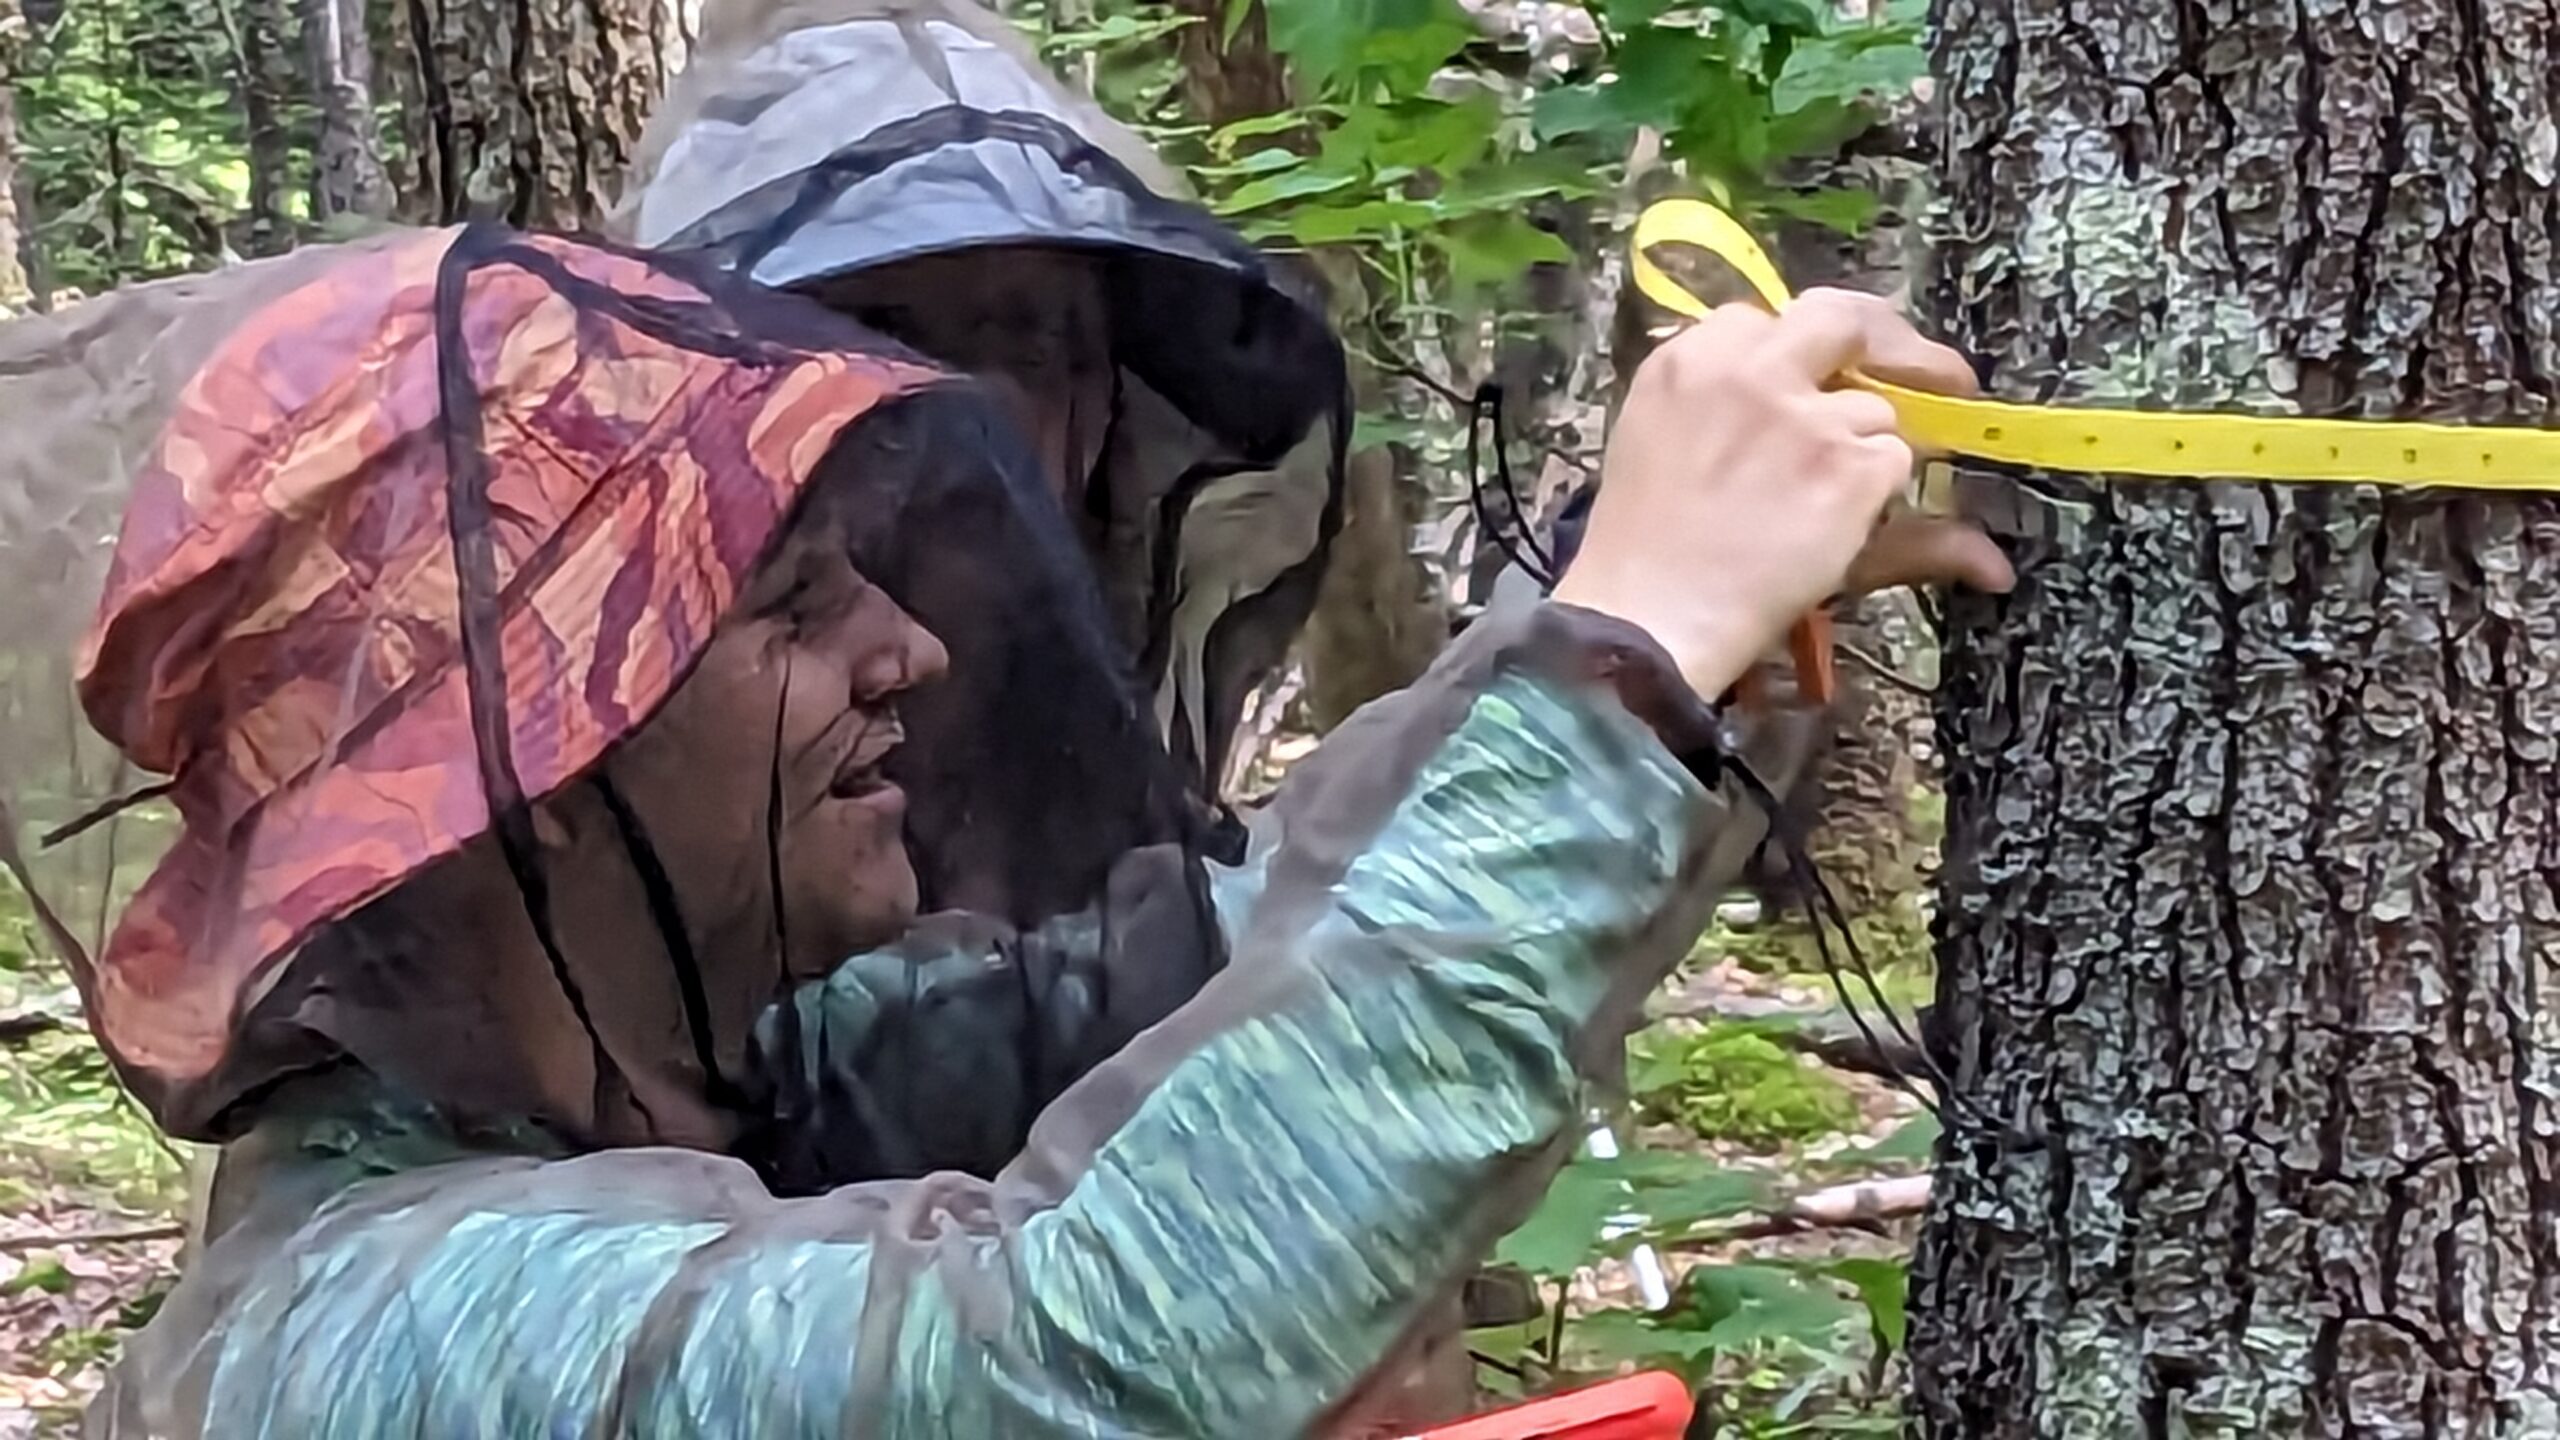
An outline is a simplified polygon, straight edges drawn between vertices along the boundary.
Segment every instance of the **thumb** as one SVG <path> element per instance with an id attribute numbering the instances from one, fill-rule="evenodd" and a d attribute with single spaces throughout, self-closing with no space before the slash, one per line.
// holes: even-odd
<path id="1" fill-rule="evenodd" d="M 1851 566 L 1844 587 L 1851 594 L 1904 586 L 1961 585 L 1987 593 L 2006 594 L 2015 584 L 2014 570 L 1995 542 L 1979 528 L 1964 521 L 1904 511 L 1891 515 L 1879 526 Z"/>

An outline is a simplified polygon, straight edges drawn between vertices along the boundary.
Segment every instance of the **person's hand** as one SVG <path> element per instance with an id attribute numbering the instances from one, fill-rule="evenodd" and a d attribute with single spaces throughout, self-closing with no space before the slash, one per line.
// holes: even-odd
<path id="1" fill-rule="evenodd" d="M 1972 394 L 1975 380 L 1963 357 L 1922 337 L 1881 298 L 1820 289 L 1803 295 L 1777 317 L 1747 305 L 1721 308 L 1659 349 L 1639 371 L 1607 450 L 1601 483 L 1580 549 L 1553 598 L 1634 622 L 1662 643 L 1701 696 L 1720 694 L 1806 612 L 1850 588 L 1959 581 L 1998 591 L 2012 583 L 2009 568 L 1987 537 L 1955 522 L 1904 514 L 1879 522 L 1910 479 L 1915 453 L 1898 435 L 1892 406 L 1877 394 L 1837 384 L 1845 371 L 1943 393 Z"/>

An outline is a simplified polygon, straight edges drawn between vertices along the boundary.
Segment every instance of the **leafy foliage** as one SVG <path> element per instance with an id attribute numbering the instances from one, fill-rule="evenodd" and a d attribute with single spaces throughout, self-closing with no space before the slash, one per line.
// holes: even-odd
<path id="1" fill-rule="evenodd" d="M 17 90 L 23 141 L 40 223 L 36 234 L 59 285 L 93 293 L 129 279 L 203 268 L 235 250 L 233 229 L 246 210 L 249 182 L 246 130 L 229 84 L 223 18 L 207 0 L 117 0 L 64 8 L 51 26 L 38 28 Z"/>
<path id="2" fill-rule="evenodd" d="M 34 926 L 13 883 L 0 876 L 0 1015 L 53 1018 L 60 1027 L 0 1048 L 0 1205 L 14 1206 L 50 1186 L 101 1192 L 137 1208 L 156 1210 L 174 1204 L 182 1164 L 124 1088 L 78 1018 L 78 1007 L 66 974 L 38 944 Z"/>
<path id="3" fill-rule="evenodd" d="M 1504 53 L 1453 0 L 1266 0 L 1273 45 L 1288 56 L 1307 104 L 1271 144 L 1274 116 L 1230 126 L 1210 139 L 1219 163 L 1203 171 L 1222 208 L 1259 236 L 1311 246 L 1352 244 L 1385 256 L 1436 262 L 1460 286 L 1513 279 L 1530 263 L 1566 259 L 1563 243 L 1536 221 L 1533 205 L 1593 195 L 1615 182 L 1638 130 L 1653 130 L 1694 182 L 1746 215 L 1790 214 L 1848 228 L 1867 216 L 1861 197 L 1791 186 L 1779 178 L 1789 163 L 1833 149 L 1871 123 L 1870 96 L 1902 89 L 1922 68 L 1914 10 L 1906 5 L 1874 22 L 1845 20 L 1807 0 L 1729 0 L 1692 7 L 1658 0 L 1614 0 L 1587 8 L 1591 42 L 1560 55 Z"/>

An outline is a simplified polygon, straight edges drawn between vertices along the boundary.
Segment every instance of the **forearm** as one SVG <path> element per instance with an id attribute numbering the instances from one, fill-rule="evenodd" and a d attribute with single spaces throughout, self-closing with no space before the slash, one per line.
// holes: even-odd
<path id="1" fill-rule="evenodd" d="M 118 1397 L 166 1413 L 202 1395 L 209 1424 L 134 1426 L 149 1434 L 573 1433 L 910 1436 L 1297 1433 L 1372 1367 L 1414 1315 L 1532 1202 L 1568 1138 L 1587 1083 L 1608 1072 L 1643 993 L 1686 951 L 1714 883 L 1753 838 L 1619 702 L 1623 687 L 1525 641 L 1463 652 L 1390 713 L 1359 721 L 1268 819 L 1267 881 L 1237 927 L 1237 962 L 1188 1006 L 1068 1090 L 994 1184 L 949 1175 L 777 1201 L 734 1162 L 672 1152 L 624 1152 L 565 1163 L 471 1161 L 366 1184 L 284 1235 L 217 1246 L 143 1351 L 154 1388 Z"/>

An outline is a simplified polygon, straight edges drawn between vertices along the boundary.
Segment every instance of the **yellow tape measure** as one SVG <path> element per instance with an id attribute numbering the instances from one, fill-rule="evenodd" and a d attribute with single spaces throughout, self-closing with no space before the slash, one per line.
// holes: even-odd
<path id="1" fill-rule="evenodd" d="M 2315 481 L 2547 491 L 2560 489 L 2560 431 L 2526 428 L 2067 408 L 1942 397 L 1860 377 L 1855 382 L 1887 398 L 1897 410 L 1904 438 L 1918 446 L 1984 459 L 2055 470 L 2162 477 L 2204 476 L 2276 481 Z M 1709 308 L 1651 261 L 1651 248 L 1675 242 L 1709 251 L 1736 269 L 1774 311 L 1789 303 L 1791 292 L 1757 241 L 1725 211 L 1700 201 L 1674 200 L 1651 205 L 1639 218 L 1633 241 L 1633 277 L 1644 294 L 1667 309 L 1697 319 Z"/>

